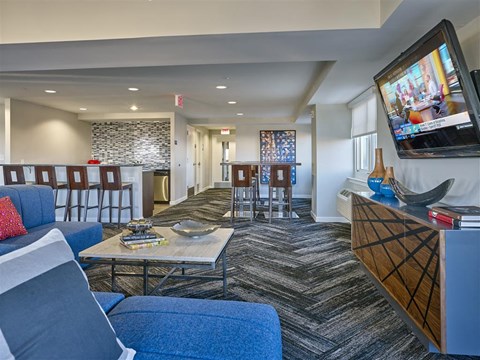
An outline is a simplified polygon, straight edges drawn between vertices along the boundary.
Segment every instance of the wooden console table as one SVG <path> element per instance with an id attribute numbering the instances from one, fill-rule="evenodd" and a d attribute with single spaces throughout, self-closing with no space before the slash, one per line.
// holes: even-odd
<path id="1" fill-rule="evenodd" d="M 429 219 L 428 208 L 408 207 L 399 202 L 366 193 L 352 193 L 352 250 L 364 266 L 372 279 L 402 317 L 426 346 L 429 351 L 453 354 L 480 355 L 480 229 L 454 229 L 451 225 Z"/>

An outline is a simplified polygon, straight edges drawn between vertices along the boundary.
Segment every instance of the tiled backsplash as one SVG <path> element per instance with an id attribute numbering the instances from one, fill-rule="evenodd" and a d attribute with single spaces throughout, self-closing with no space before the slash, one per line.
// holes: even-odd
<path id="1" fill-rule="evenodd" d="M 148 168 L 163 169 L 170 169 L 170 121 L 130 121 L 122 122 L 96 122 L 92 123 L 92 157 L 99 160 L 103 163 L 144 163 Z"/>

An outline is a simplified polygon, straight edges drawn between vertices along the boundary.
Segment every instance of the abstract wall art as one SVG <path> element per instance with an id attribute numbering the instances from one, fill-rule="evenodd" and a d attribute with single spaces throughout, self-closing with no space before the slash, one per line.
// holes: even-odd
<path id="1" fill-rule="evenodd" d="M 296 130 L 260 130 L 260 162 L 289 162 L 296 163 Z M 269 182 L 270 168 L 269 166 L 261 166 L 261 183 L 266 184 Z M 292 185 L 296 183 L 296 167 L 292 165 L 291 176 Z"/>

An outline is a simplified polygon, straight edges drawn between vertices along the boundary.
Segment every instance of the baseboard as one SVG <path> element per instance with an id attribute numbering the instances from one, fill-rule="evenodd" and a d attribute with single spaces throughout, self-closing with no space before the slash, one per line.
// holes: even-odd
<path id="1" fill-rule="evenodd" d="M 170 205 L 176 205 L 186 200 L 187 200 L 187 196 L 183 196 L 182 198 L 176 200 L 172 200 L 170 201 Z"/>
<path id="2" fill-rule="evenodd" d="M 206 191 L 213 188 L 213 186 L 209 185 L 205 187 L 198 192 L 200 193 Z"/>
<path id="3" fill-rule="evenodd" d="M 345 223 L 351 223 L 346 218 L 342 217 L 328 217 L 318 216 L 311 211 L 311 213 L 310 213 L 315 222 L 324 223 L 334 222 Z"/>

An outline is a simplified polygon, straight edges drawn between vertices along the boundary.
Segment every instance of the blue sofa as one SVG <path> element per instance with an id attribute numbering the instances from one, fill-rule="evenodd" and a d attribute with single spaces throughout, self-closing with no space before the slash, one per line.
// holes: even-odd
<path id="1" fill-rule="evenodd" d="M 125 360 L 178 360 L 182 359 L 213 360 L 282 360 L 281 329 L 276 311 L 270 305 L 232 301 L 143 296 L 136 296 L 125 299 L 122 294 L 110 293 L 92 293 L 84 274 L 60 231 L 55 228 L 37 241 L 19 250 L 0 256 L 0 275 L 5 275 L 0 284 L 0 358 L 14 359 Z"/>
<path id="2" fill-rule="evenodd" d="M 62 232 L 71 248 L 77 261 L 79 252 L 102 241 L 102 227 L 100 223 L 92 222 L 71 222 L 55 221 L 55 215 L 54 198 L 52 188 L 41 185 L 13 185 L 9 186 L 0 186 L 0 197 L 9 196 L 21 217 L 28 234 L 15 237 L 0 241 L 0 256 L 30 244 L 36 241 L 49 232 L 52 228 L 57 228 Z"/>
<path id="3" fill-rule="evenodd" d="M 126 298 L 121 294 L 96 292 L 95 297 L 107 315 L 110 322 L 118 337 L 125 346 L 136 351 L 135 360 L 216 359 L 256 359 L 281 360 L 282 354 L 280 323 L 275 309 L 268 305 L 233 301 L 192 299 L 148 296 L 137 296 Z"/>

